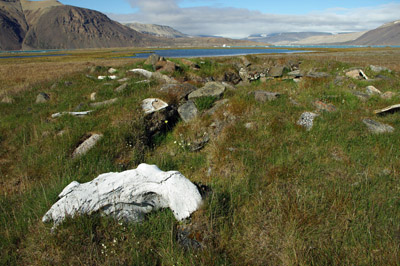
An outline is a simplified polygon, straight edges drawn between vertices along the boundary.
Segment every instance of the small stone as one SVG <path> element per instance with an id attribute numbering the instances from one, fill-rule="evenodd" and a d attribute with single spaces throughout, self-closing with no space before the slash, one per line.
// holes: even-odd
<path id="1" fill-rule="evenodd" d="M 315 117 L 319 116 L 318 114 L 310 112 L 303 112 L 301 116 L 297 122 L 298 125 L 305 127 L 307 131 L 311 130 L 311 129 L 313 126 L 313 122 L 315 118 Z"/>
<path id="2" fill-rule="evenodd" d="M 129 83 L 125 83 L 121 85 L 114 90 L 117 92 L 121 92 L 125 90 L 127 88 L 128 84 Z"/>
<path id="3" fill-rule="evenodd" d="M 319 112 L 323 111 L 328 112 L 335 112 L 337 110 L 336 107 L 332 104 L 327 104 L 321 101 L 317 101 L 313 102 L 313 104 L 316 108 L 318 113 Z"/>
<path id="4" fill-rule="evenodd" d="M 90 106 L 93 107 L 99 107 L 109 105 L 115 103 L 118 99 L 119 98 L 115 98 L 101 102 L 91 103 Z"/>
<path id="5" fill-rule="evenodd" d="M 118 72 L 116 69 L 112 68 L 111 67 L 108 71 L 109 74 L 114 74 Z"/>
<path id="6" fill-rule="evenodd" d="M 374 87 L 375 86 L 369 85 L 371 86 L 366 87 L 366 93 L 369 95 L 380 95 L 383 93 Z"/>
<path id="7" fill-rule="evenodd" d="M 254 123 L 250 122 L 249 122 L 245 124 L 245 128 L 248 129 L 253 129 L 254 127 Z"/>
<path id="8" fill-rule="evenodd" d="M 36 103 L 45 103 L 49 101 L 50 100 L 50 96 L 47 93 L 41 92 L 37 95 L 36 99 Z"/>
<path id="9" fill-rule="evenodd" d="M 261 102 L 272 101 L 278 99 L 281 95 L 280 93 L 274 92 L 263 91 L 259 90 L 259 91 L 250 92 L 255 95 L 254 96 L 256 101 Z"/>
<path id="10" fill-rule="evenodd" d="M 91 134 L 87 139 L 82 142 L 75 150 L 72 155 L 72 158 L 76 158 L 81 156 L 85 154 L 96 145 L 96 143 L 104 136 L 101 134 Z"/>
<path id="11" fill-rule="evenodd" d="M 388 91 L 384 93 L 381 95 L 381 98 L 388 100 L 392 99 L 396 94 L 390 91 Z"/>
<path id="12" fill-rule="evenodd" d="M 196 118 L 198 114 L 198 110 L 196 106 L 193 101 L 189 101 L 182 105 L 178 108 L 178 112 L 180 116 L 184 122 L 189 122 Z"/>
<path id="13" fill-rule="evenodd" d="M 368 127 L 369 131 L 375 134 L 388 133 L 390 133 L 394 131 L 394 128 L 391 126 L 386 124 L 380 123 L 371 119 L 366 118 L 368 119 L 363 119 L 363 123 Z"/>
<path id="14" fill-rule="evenodd" d="M 96 100 L 96 96 L 97 94 L 98 93 L 94 92 L 90 94 L 90 99 L 91 101 L 95 101 Z"/>
<path id="15" fill-rule="evenodd" d="M 142 108 L 146 115 L 151 113 L 156 112 L 165 108 L 168 107 L 168 104 L 160 99 L 154 98 L 149 98 L 142 101 Z"/>

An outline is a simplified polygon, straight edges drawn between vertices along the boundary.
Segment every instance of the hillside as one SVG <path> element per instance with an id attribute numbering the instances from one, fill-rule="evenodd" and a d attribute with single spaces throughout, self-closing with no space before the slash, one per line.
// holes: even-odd
<path id="1" fill-rule="evenodd" d="M 252 35 L 245 39 L 246 40 L 255 41 L 259 42 L 270 43 L 274 45 L 289 45 L 295 42 L 314 36 L 327 36 L 331 35 L 330 33 L 318 32 L 284 32 L 265 35 L 267 34 L 262 34 Z"/>
<path id="2" fill-rule="evenodd" d="M 131 23 L 126 23 L 128 24 L 123 24 L 134 30 L 145 34 L 153 35 L 159 37 L 174 38 L 178 38 L 187 37 L 187 35 L 176 30 L 171 27 L 162 25 L 151 24 Z"/>
<path id="3" fill-rule="evenodd" d="M 21 49 L 21 45 L 24 38 L 28 30 L 28 26 L 26 21 L 25 16 L 20 3 L 19 0 L 12 0 L 10 1 L 0 1 L 0 50 L 16 50 Z"/>
<path id="4" fill-rule="evenodd" d="M 352 45 L 400 45 L 400 20 L 392 22 L 383 25 L 373 30 L 367 32 L 360 37 L 349 43 Z"/>

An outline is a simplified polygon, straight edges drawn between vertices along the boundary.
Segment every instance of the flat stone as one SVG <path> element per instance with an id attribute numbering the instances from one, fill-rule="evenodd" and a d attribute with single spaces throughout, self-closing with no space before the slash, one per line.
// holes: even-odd
<path id="1" fill-rule="evenodd" d="M 90 106 L 93 107 L 99 107 L 113 104 L 113 103 L 117 102 L 118 98 L 115 98 L 101 102 L 91 103 Z"/>
<path id="2" fill-rule="evenodd" d="M 384 93 L 381 95 L 381 98 L 389 100 L 393 98 L 396 94 L 394 92 L 388 91 Z"/>
<path id="3" fill-rule="evenodd" d="M 168 104 L 160 99 L 154 98 L 148 98 L 142 101 L 142 110 L 143 110 L 145 114 L 150 114 L 154 112 L 156 112 L 165 108 L 168 107 Z"/>
<path id="4" fill-rule="evenodd" d="M 127 82 L 131 79 L 129 78 L 121 78 L 123 79 L 119 79 L 118 82 L 123 83 Z"/>
<path id="5" fill-rule="evenodd" d="M 225 91 L 226 88 L 224 84 L 216 82 L 209 82 L 205 84 L 205 86 L 189 94 L 188 98 L 191 99 L 210 96 L 220 98 Z"/>
<path id="6" fill-rule="evenodd" d="M 367 86 L 366 89 L 366 94 L 371 95 L 371 96 L 374 95 L 381 95 L 382 93 L 382 92 L 374 87 L 375 86 L 369 85 L 371 86 Z"/>
<path id="7" fill-rule="evenodd" d="M 327 112 L 333 112 L 337 111 L 336 107 L 332 104 L 328 104 L 321 101 L 316 101 L 314 102 L 313 103 L 313 104 L 316 108 L 318 112 L 324 111 Z"/>
<path id="8" fill-rule="evenodd" d="M 62 112 L 56 113 L 51 115 L 52 118 L 56 118 L 60 117 L 64 115 L 69 115 L 81 117 L 81 116 L 85 116 L 91 113 L 92 112 L 94 111 L 90 110 L 89 111 L 73 112 Z"/>
<path id="9" fill-rule="evenodd" d="M 300 70 L 296 70 L 292 71 L 286 74 L 289 76 L 297 78 L 302 77 L 303 77 L 303 75 Z"/>
<path id="10" fill-rule="evenodd" d="M 313 122 L 316 117 L 319 116 L 318 114 L 310 112 L 304 112 L 302 114 L 297 122 L 298 125 L 305 127 L 307 131 L 311 130 L 311 129 L 313 126 Z"/>
<path id="11" fill-rule="evenodd" d="M 68 217 L 72 217 L 86 214 L 99 213 L 127 222 L 141 222 L 149 212 L 163 208 L 170 208 L 173 214 L 177 220 L 182 220 L 187 218 L 202 205 L 202 197 L 197 187 L 178 171 L 171 171 L 167 172 L 161 171 L 156 165 L 141 164 L 135 169 L 129 170 L 119 173 L 110 173 L 102 174 L 97 177 L 93 181 L 81 184 L 75 181 L 69 184 L 58 196 L 59 199 L 42 218 L 42 222 L 54 222 L 53 230 L 59 225 Z"/>
<path id="12" fill-rule="evenodd" d="M 273 66 L 268 72 L 268 76 L 273 77 L 280 77 L 282 76 L 284 71 L 286 67 L 284 66 Z"/>
<path id="13" fill-rule="evenodd" d="M 400 111 L 400 104 L 396 104 L 396 105 L 389 106 L 382 109 L 376 110 L 373 112 L 378 115 L 383 115 L 396 112 Z"/>
<path id="14" fill-rule="evenodd" d="M 97 144 L 97 142 L 104 136 L 101 134 L 91 134 L 88 138 L 81 143 L 74 151 L 72 155 L 72 158 L 76 158 L 81 156 L 85 154 Z"/>
<path id="15" fill-rule="evenodd" d="M 36 103 L 45 103 L 49 101 L 50 100 L 50 96 L 47 93 L 41 92 L 37 95 L 36 99 Z"/>
<path id="16" fill-rule="evenodd" d="M 114 90 L 117 92 L 121 92 L 125 90 L 127 88 L 128 84 L 129 83 L 125 83 L 119 86 Z"/>
<path id="17" fill-rule="evenodd" d="M 184 83 L 186 84 L 167 84 L 161 87 L 160 92 L 161 92 L 172 95 L 178 99 L 180 101 L 186 98 L 189 94 L 198 89 L 198 88 L 190 84 Z"/>
<path id="18" fill-rule="evenodd" d="M 198 115 L 198 110 L 196 106 L 193 101 L 189 101 L 185 103 L 178 108 L 178 112 L 180 116 L 184 122 L 189 122 L 196 118 Z"/>
<path id="19" fill-rule="evenodd" d="M 281 95 L 281 94 L 276 92 L 272 92 L 257 90 L 259 91 L 250 92 L 250 94 L 254 94 L 255 100 L 259 102 L 273 101 L 274 100 L 278 99 Z"/>
<path id="20" fill-rule="evenodd" d="M 370 119 L 367 118 L 362 120 L 364 124 L 368 127 L 369 131 L 375 134 L 388 133 L 390 133 L 394 131 L 394 128 L 391 126 L 386 124 L 380 123 L 371 119 Z"/>
<path id="21" fill-rule="evenodd" d="M 143 69 L 132 69 L 128 71 L 130 72 L 141 75 L 147 78 L 151 78 L 153 76 L 153 72 L 148 71 Z"/>
<path id="22" fill-rule="evenodd" d="M 313 78 L 326 78 L 331 76 L 327 73 L 323 72 L 309 72 L 306 76 L 306 77 Z"/>

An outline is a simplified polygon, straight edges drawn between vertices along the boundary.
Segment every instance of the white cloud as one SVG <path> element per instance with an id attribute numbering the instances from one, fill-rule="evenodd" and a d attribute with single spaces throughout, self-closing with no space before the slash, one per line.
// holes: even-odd
<path id="1" fill-rule="evenodd" d="M 400 19 L 400 3 L 394 3 L 370 7 L 352 9 L 338 8 L 330 9 L 303 15 L 280 15 L 263 13 L 246 9 L 236 8 L 199 7 L 183 8 L 179 7 L 179 0 L 129 0 L 132 7 L 140 10 L 135 13 L 126 15 L 108 14 L 111 18 L 121 22 L 135 22 L 167 25 L 187 34 L 194 35 L 214 35 L 235 38 L 241 38 L 246 37 L 251 34 L 285 32 L 315 31 L 332 32 L 344 32 L 361 31 L 373 29 L 385 23 Z"/>

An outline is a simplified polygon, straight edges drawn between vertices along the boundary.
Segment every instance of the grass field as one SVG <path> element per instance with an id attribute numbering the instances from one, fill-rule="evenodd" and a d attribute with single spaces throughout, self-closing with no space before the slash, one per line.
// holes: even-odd
<path id="1" fill-rule="evenodd" d="M 90 50 L 74 52 L 69 56 L 48 58 L 4 59 L 0 61 L 0 100 L 7 95 L 14 103 L 0 103 L 0 265 L 303 265 L 400 265 L 400 112 L 378 117 L 372 111 L 400 102 L 400 49 L 378 48 L 347 50 L 330 50 L 307 54 L 246 56 L 252 65 L 260 68 L 300 62 L 300 70 L 329 73 L 327 78 L 304 78 L 299 82 L 280 78 L 241 84 L 225 92 L 223 98 L 229 102 L 211 115 L 205 113 L 217 100 L 210 98 L 196 103 L 203 114 L 190 123 L 179 122 L 166 133 L 158 135 L 145 144 L 142 140 L 144 134 L 143 115 L 140 106 L 142 100 L 149 97 L 159 97 L 174 103 L 176 99 L 159 91 L 162 84 L 154 78 L 147 84 L 137 82 L 145 78 L 128 73 L 131 68 L 150 68 L 138 59 L 116 59 L 112 50 Z M 131 169 L 143 162 L 158 165 L 161 170 L 178 170 L 192 181 L 210 186 L 213 192 L 206 198 L 202 209 L 193 214 L 190 222 L 177 222 L 169 209 L 150 214 L 142 224 L 125 224 L 97 215 L 77 217 L 66 221 L 52 233 L 50 224 L 43 224 L 40 219 L 55 201 L 62 189 L 72 181 L 88 182 L 102 173 Z M 181 66 L 181 71 L 169 74 L 179 80 L 201 87 L 205 78 L 221 80 L 226 72 L 234 71 L 242 59 L 236 57 L 189 59 L 200 66 L 199 70 L 190 69 L 179 59 L 172 60 Z M 295 123 L 303 112 L 316 110 L 312 103 L 317 100 L 335 105 L 337 112 L 323 112 L 315 119 L 313 129 L 307 131 Z M 88 133 L 101 133 L 105 136 L 92 150 L 80 158 L 72 159 L 71 153 Z M 189 225 L 193 230 L 193 238 L 204 246 L 198 250 L 186 250 L 176 240 L 177 227 Z M 119 81 L 90 79 L 86 76 L 105 75 L 110 67 L 117 68 L 119 77 L 129 77 L 128 86 L 123 92 L 115 92 Z M 393 126 L 394 133 L 372 134 L 362 122 L 363 117 Z M 194 152 L 188 147 L 216 125 L 223 125 L 202 150 Z M 385 99 L 375 95 L 363 101 L 353 91 L 364 92 L 369 84 L 384 92 L 395 92 L 394 98 Z M 283 95 L 274 101 L 258 102 L 250 92 L 257 90 L 277 92 Z M 346 77 L 344 72 L 353 67 L 361 67 L 373 81 L 357 80 Z M 51 119 L 52 113 L 90 109 L 95 111 L 86 117 L 65 116 Z M 92 108 L 90 96 L 94 91 L 98 102 L 118 97 L 118 101 L 111 105 Z M 36 96 L 41 92 L 49 93 L 50 99 L 47 103 L 35 104 Z M 393 71 L 371 72 L 370 64 L 388 67 Z M 132 54 L 134 50 L 119 50 L 118 55 Z"/>

